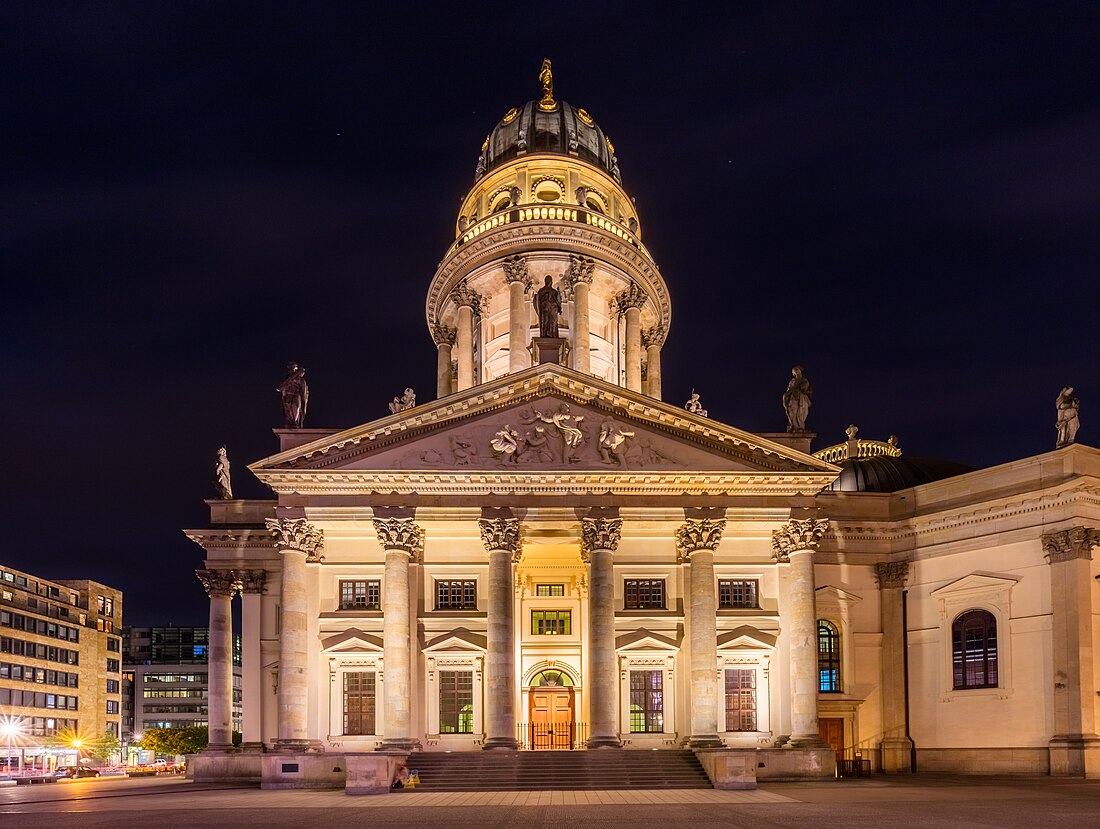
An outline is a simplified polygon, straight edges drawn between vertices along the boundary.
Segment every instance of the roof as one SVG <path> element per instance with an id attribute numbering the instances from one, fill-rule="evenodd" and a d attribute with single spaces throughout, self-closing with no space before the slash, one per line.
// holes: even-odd
<path id="1" fill-rule="evenodd" d="M 928 458 L 877 456 L 843 460 L 840 464 L 841 473 L 834 481 L 825 487 L 823 491 L 848 492 L 892 492 L 974 471 L 971 467 L 952 461 Z"/>

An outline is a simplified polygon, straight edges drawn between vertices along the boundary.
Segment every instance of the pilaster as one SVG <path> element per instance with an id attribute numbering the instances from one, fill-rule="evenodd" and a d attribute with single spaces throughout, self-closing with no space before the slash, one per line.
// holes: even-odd
<path id="1" fill-rule="evenodd" d="M 874 569 L 879 584 L 880 614 L 882 633 L 881 683 L 882 695 L 882 770 L 887 773 L 912 772 L 912 742 L 906 732 L 906 683 L 904 612 L 904 586 L 909 570 L 909 561 L 878 562 Z"/>

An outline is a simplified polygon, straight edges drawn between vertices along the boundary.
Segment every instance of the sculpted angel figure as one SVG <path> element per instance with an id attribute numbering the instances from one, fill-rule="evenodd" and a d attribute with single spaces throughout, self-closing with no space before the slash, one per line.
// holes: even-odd
<path id="1" fill-rule="evenodd" d="M 276 387 L 281 396 L 282 408 L 286 428 L 297 429 L 302 428 L 308 406 L 309 392 L 305 377 L 305 369 L 293 361 L 287 364 L 287 377 Z"/>
<path id="2" fill-rule="evenodd" d="M 700 396 L 693 388 L 690 399 L 685 404 L 684 409 L 691 413 L 697 414 L 703 417 L 707 417 L 709 412 L 701 405 Z"/>
<path id="3" fill-rule="evenodd" d="M 801 366 L 796 366 L 791 369 L 792 377 L 782 398 L 782 403 L 788 419 L 788 432 L 801 432 L 806 430 L 806 421 L 811 403 L 812 388 L 809 382 L 805 377 Z"/>
<path id="4" fill-rule="evenodd" d="M 580 461 L 575 455 L 583 441 L 583 434 L 578 425 L 585 417 L 571 415 L 568 403 L 562 403 L 557 412 L 549 415 L 536 411 L 537 417 L 544 422 L 554 425 L 558 430 L 563 440 L 563 463 L 575 463 Z"/>
<path id="5" fill-rule="evenodd" d="M 1079 410 L 1080 406 L 1079 399 L 1073 396 L 1073 387 L 1063 387 L 1056 401 L 1057 418 L 1056 422 L 1057 436 L 1056 448 L 1060 448 L 1074 442 L 1079 426 Z"/>
<path id="6" fill-rule="evenodd" d="M 227 457 L 227 451 L 225 447 L 220 447 L 217 451 L 215 466 L 215 487 L 219 498 L 225 500 L 233 500 L 230 470 L 230 463 Z"/>
<path id="7" fill-rule="evenodd" d="M 497 457 L 505 462 L 518 463 L 519 435 L 510 425 L 504 425 L 500 430 L 496 432 L 490 440 L 490 446 Z"/>
<path id="8" fill-rule="evenodd" d="M 601 425 L 598 444 L 599 451 L 604 462 L 609 463 L 614 459 L 621 466 L 626 467 L 626 439 L 635 437 L 635 432 L 626 430 L 611 418 L 606 418 Z"/>

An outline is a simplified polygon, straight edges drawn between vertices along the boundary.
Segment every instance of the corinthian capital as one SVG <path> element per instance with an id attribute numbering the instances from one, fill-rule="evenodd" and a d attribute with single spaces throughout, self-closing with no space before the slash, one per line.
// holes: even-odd
<path id="1" fill-rule="evenodd" d="M 505 276 L 506 283 L 518 282 L 523 283 L 526 292 L 532 287 L 533 282 L 528 272 L 527 259 L 520 254 L 504 259 L 502 264 Z"/>
<path id="2" fill-rule="evenodd" d="M 678 559 L 681 562 L 688 560 L 693 552 L 703 550 L 713 552 L 718 548 L 725 525 L 725 519 L 689 519 L 677 529 L 675 534 Z"/>
<path id="3" fill-rule="evenodd" d="M 875 572 L 880 588 L 902 588 L 908 575 L 909 569 L 909 561 L 882 562 L 875 564 Z"/>
<path id="4" fill-rule="evenodd" d="M 459 283 L 452 291 L 451 296 L 458 307 L 467 306 L 471 307 L 476 315 L 481 312 L 481 296 L 470 288 L 466 280 L 462 279 Z"/>
<path id="5" fill-rule="evenodd" d="M 209 597 L 232 597 L 240 589 L 241 585 L 235 573 L 229 570 L 215 570 L 199 569 L 195 572 Z"/>
<path id="6" fill-rule="evenodd" d="M 478 523 L 483 543 L 487 551 L 503 550 L 509 552 L 514 562 L 519 560 L 521 553 L 520 523 L 518 519 L 512 518 L 481 518 Z"/>
<path id="7" fill-rule="evenodd" d="M 575 254 L 571 254 L 569 267 L 566 278 L 567 282 L 571 285 L 581 282 L 591 284 L 593 280 L 595 261 L 590 258 Z"/>
<path id="8" fill-rule="evenodd" d="M 590 560 L 591 552 L 595 550 L 603 550 L 616 551 L 621 535 L 622 519 L 617 518 L 587 517 L 582 520 L 582 539 L 581 550 L 582 560 L 586 562 Z"/>
<path id="9" fill-rule="evenodd" d="M 773 547 L 773 560 L 780 562 L 788 562 L 790 554 L 803 550 L 816 551 L 821 539 L 829 526 L 829 520 L 812 518 L 810 519 L 792 519 L 778 530 L 773 531 L 772 543 Z"/>
<path id="10" fill-rule="evenodd" d="M 433 323 L 431 330 L 433 339 L 437 346 L 441 344 L 454 345 L 456 340 L 456 329 L 445 325 L 441 323 Z"/>
<path id="11" fill-rule="evenodd" d="M 642 341 L 642 345 L 647 348 L 655 346 L 662 347 L 665 337 L 665 331 L 662 325 L 657 325 L 651 328 L 643 330 L 641 335 Z"/>
<path id="12" fill-rule="evenodd" d="M 637 283 L 632 281 L 628 289 L 623 291 L 616 295 L 614 302 L 620 315 L 625 314 L 628 309 L 635 308 L 640 308 L 647 302 L 648 297 Z"/>
<path id="13" fill-rule="evenodd" d="M 412 561 L 419 561 L 422 555 L 424 546 L 424 530 L 412 518 L 374 518 L 373 523 L 380 543 L 384 550 L 399 550 L 405 552 Z"/>
<path id="14" fill-rule="evenodd" d="M 1044 552 L 1052 564 L 1077 559 L 1092 560 L 1092 548 L 1100 544 L 1100 530 L 1092 528 L 1080 527 L 1075 527 L 1071 529 L 1047 533 L 1042 536 L 1042 543 Z"/>
<path id="15" fill-rule="evenodd" d="M 325 560 L 322 554 L 324 548 L 323 535 L 322 531 L 304 519 L 269 519 L 265 521 L 266 526 L 274 534 L 276 544 L 282 551 L 293 550 L 304 552 L 309 562 L 316 562 Z"/>
<path id="16" fill-rule="evenodd" d="M 242 593 L 258 594 L 264 591 L 266 572 L 262 569 L 251 569 L 247 570 L 236 570 L 234 572 L 241 585 L 240 589 Z"/>

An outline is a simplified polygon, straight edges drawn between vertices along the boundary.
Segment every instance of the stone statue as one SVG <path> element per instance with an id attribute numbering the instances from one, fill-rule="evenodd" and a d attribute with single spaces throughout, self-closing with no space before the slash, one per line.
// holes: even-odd
<path id="1" fill-rule="evenodd" d="M 1079 399 L 1073 396 L 1073 387 L 1063 387 L 1056 401 L 1057 421 L 1056 420 L 1057 437 L 1056 448 L 1060 448 L 1075 442 L 1075 438 L 1079 427 L 1079 410 L 1080 406 Z"/>
<path id="2" fill-rule="evenodd" d="M 570 413 L 570 409 L 568 403 L 561 403 L 557 412 L 547 415 L 537 411 L 535 413 L 539 420 L 554 425 L 560 433 L 563 443 L 563 463 L 576 463 L 580 461 L 576 454 L 584 440 L 584 436 L 577 424 L 584 420 L 584 416 L 575 416 Z"/>
<path id="3" fill-rule="evenodd" d="M 490 440 L 490 445 L 497 458 L 508 463 L 518 463 L 519 435 L 510 425 L 503 425 L 493 436 Z"/>
<path id="4" fill-rule="evenodd" d="M 787 432 L 801 432 L 806 431 L 806 421 L 811 403 L 812 388 L 809 382 L 805 377 L 801 366 L 796 366 L 791 369 L 792 377 L 782 397 L 782 403 L 788 419 Z"/>
<path id="5" fill-rule="evenodd" d="M 452 456 L 453 462 L 457 465 L 470 465 L 471 461 L 476 459 L 477 455 L 477 450 L 473 443 L 469 438 L 456 436 L 452 435 L 449 439 L 449 446 Z"/>
<path id="6" fill-rule="evenodd" d="M 414 390 L 410 388 L 406 388 L 402 397 L 395 397 L 389 405 L 389 410 L 393 413 L 397 413 L 415 407 L 416 403 L 416 396 Z"/>
<path id="7" fill-rule="evenodd" d="M 685 404 L 684 408 L 689 412 L 704 417 L 708 417 L 708 411 L 701 405 L 700 396 L 693 388 L 690 398 Z"/>
<path id="8" fill-rule="evenodd" d="M 614 459 L 622 467 L 626 467 L 626 439 L 635 437 L 635 432 L 626 430 L 611 418 L 606 418 L 601 425 L 598 444 L 599 451 L 604 462 L 609 463 Z"/>
<path id="9" fill-rule="evenodd" d="M 230 463 L 227 457 L 227 452 L 225 447 L 220 447 L 217 451 L 215 466 L 215 478 L 214 483 L 219 498 L 225 500 L 233 500 L 230 469 Z"/>
<path id="10" fill-rule="evenodd" d="M 280 394 L 285 425 L 289 429 L 302 429 L 308 405 L 309 393 L 308 386 L 305 379 L 305 369 L 293 361 L 287 364 L 288 376 L 277 386 L 277 390 Z"/>
<path id="11" fill-rule="evenodd" d="M 562 310 L 562 304 L 560 292 L 552 285 L 552 276 L 546 275 L 544 285 L 536 294 L 533 301 L 539 319 L 540 337 L 545 338 L 559 338 L 558 318 Z"/>
<path id="12" fill-rule="evenodd" d="M 518 457 L 523 460 L 533 460 L 543 462 L 549 462 L 553 459 L 544 426 L 538 425 L 527 430 L 523 436 L 522 444 L 517 452 Z"/>

